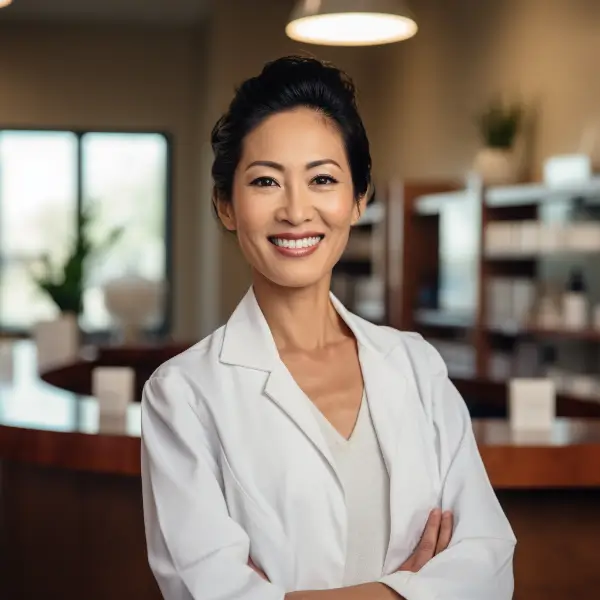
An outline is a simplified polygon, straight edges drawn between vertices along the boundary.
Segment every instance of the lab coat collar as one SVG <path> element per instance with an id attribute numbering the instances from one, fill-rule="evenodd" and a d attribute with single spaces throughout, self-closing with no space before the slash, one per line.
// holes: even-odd
<path id="1" fill-rule="evenodd" d="M 223 363 L 271 372 L 277 368 L 280 362 L 279 354 L 269 327 L 257 301 L 252 286 L 239 304 L 226 324 L 220 359 Z M 345 308 L 341 302 L 331 293 L 330 296 L 333 306 L 355 336 L 359 345 L 386 356 L 400 342 L 387 332 L 353 314 Z"/>

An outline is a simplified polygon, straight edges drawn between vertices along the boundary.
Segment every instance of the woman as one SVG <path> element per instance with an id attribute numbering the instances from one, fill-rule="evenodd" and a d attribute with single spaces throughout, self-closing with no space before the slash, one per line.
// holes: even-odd
<path id="1" fill-rule="evenodd" d="M 234 233 L 252 270 L 253 285 L 223 328 L 160 367 L 147 382 L 143 396 L 143 493 L 149 560 L 165 600 L 509 600 L 513 591 L 512 562 L 515 538 L 494 494 L 477 451 L 466 406 L 451 383 L 439 354 L 419 336 L 371 324 L 348 312 L 329 292 L 332 270 L 344 250 L 351 228 L 363 211 L 371 185 L 369 144 L 356 107 L 353 84 L 340 70 L 312 59 L 288 57 L 267 64 L 261 74 L 245 82 L 212 132 L 215 207 L 225 228 Z"/>

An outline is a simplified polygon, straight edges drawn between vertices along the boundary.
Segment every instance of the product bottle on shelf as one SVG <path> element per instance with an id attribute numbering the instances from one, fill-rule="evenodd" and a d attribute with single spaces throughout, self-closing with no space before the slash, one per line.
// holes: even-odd
<path id="1" fill-rule="evenodd" d="M 581 269 L 573 269 L 570 275 L 565 292 L 563 296 L 563 327 L 570 330 L 577 330 L 586 328 L 588 324 L 588 306 L 587 289 Z"/>

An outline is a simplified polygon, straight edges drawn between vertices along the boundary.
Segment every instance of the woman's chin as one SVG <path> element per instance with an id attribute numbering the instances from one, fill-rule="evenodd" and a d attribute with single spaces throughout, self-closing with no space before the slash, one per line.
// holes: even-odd
<path id="1" fill-rule="evenodd" d="M 305 288 L 315 286 L 321 283 L 325 279 L 329 280 L 332 272 L 329 270 L 306 266 L 294 265 L 290 265 L 284 269 L 260 269 L 260 276 L 278 287 L 291 288 Z"/>

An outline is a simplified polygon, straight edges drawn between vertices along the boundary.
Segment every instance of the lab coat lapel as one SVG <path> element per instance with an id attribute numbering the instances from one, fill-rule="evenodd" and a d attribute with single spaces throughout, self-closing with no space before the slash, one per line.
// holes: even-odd
<path id="1" fill-rule="evenodd" d="M 264 390 L 267 396 L 280 407 L 283 412 L 292 420 L 308 439 L 322 455 L 329 465 L 341 488 L 341 481 L 334 460 L 310 405 L 310 401 L 298 385 L 284 364 L 280 361 L 269 375 Z"/>
<path id="2" fill-rule="evenodd" d="M 226 326 L 222 349 L 220 354 L 221 362 L 264 371 L 268 374 L 264 389 L 260 390 L 282 410 L 295 424 L 322 455 L 329 465 L 340 487 L 341 482 L 331 453 L 313 413 L 310 401 L 293 378 L 280 357 L 270 330 L 256 299 L 251 287 L 230 318 Z"/>
<path id="3" fill-rule="evenodd" d="M 411 554 L 421 534 L 429 511 L 437 505 L 436 474 L 432 472 L 430 456 L 431 443 L 427 441 L 428 428 L 424 427 L 425 417 L 421 407 L 421 400 L 404 347 L 400 344 L 385 361 L 366 351 L 363 361 L 366 384 L 374 424 L 390 476 L 390 538 L 384 566 L 385 574 L 394 571 Z"/>

